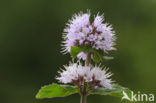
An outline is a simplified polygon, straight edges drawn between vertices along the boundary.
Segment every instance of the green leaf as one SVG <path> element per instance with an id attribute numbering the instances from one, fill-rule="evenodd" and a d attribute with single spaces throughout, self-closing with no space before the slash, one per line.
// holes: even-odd
<path id="1" fill-rule="evenodd" d="M 112 89 L 98 88 L 99 89 L 90 90 L 89 93 L 90 94 L 106 95 L 108 95 L 122 98 L 126 95 L 129 97 L 123 99 L 131 100 L 132 92 L 132 91 L 127 88 L 125 88 L 116 84 L 114 84 Z"/>
<path id="2" fill-rule="evenodd" d="M 68 95 L 74 94 L 79 92 L 78 88 L 75 86 L 65 85 L 51 84 L 52 85 L 48 85 L 41 88 L 37 94 L 36 97 L 38 99 L 48 98 L 61 97 L 70 96 Z"/>
<path id="3" fill-rule="evenodd" d="M 82 50 L 81 48 L 76 46 L 77 47 L 71 47 L 71 51 L 70 52 L 72 57 L 75 58 L 76 58 L 79 53 L 83 51 Z"/>

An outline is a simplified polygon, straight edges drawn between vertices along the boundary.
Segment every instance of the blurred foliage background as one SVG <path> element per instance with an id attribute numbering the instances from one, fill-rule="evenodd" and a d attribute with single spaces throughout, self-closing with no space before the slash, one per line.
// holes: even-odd
<path id="1" fill-rule="evenodd" d="M 104 13 L 106 22 L 113 24 L 114 29 L 116 32 L 118 38 L 117 41 L 117 51 L 112 52 L 114 59 L 110 61 L 104 61 L 104 65 L 110 68 L 110 69 L 114 74 L 113 79 L 121 85 L 128 87 L 136 92 L 140 91 L 142 93 L 151 93 L 156 94 L 156 50 L 156 0 L 50 0 L 52 1 L 46 0 L 1 0 L 0 3 L 0 103 L 79 103 L 79 95 L 73 95 L 65 98 L 61 98 L 38 100 L 35 99 L 35 95 L 41 86 L 52 83 L 57 81 L 53 78 L 55 78 L 57 71 L 62 65 L 67 64 L 71 59 L 69 55 L 62 55 L 60 52 L 61 48 L 60 44 L 62 39 L 62 33 L 66 22 L 70 19 L 73 14 L 82 11 L 86 12 L 87 9 L 90 9 L 92 14 L 97 14 L 97 12 Z M 107 96 L 88 96 L 88 103 L 119 103 L 121 102 L 120 98 L 113 97 Z"/>

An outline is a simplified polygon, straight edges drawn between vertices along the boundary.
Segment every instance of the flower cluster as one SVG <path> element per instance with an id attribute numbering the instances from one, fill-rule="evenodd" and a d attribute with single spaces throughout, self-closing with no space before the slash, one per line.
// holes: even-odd
<path id="1" fill-rule="evenodd" d="M 84 15 L 81 11 L 79 14 L 75 14 L 71 20 L 69 20 L 69 24 L 68 22 L 66 29 L 65 27 L 63 38 L 64 38 L 63 45 L 63 52 L 70 52 L 71 47 L 74 46 L 90 46 L 95 49 L 97 50 L 101 50 L 105 52 L 116 49 L 113 47 L 115 44 L 115 32 L 113 30 L 112 26 L 106 23 L 103 23 L 104 19 L 104 16 L 102 15 L 97 15 L 92 23 L 90 21 L 90 12 L 84 13 Z M 85 54 L 81 52 L 82 53 L 78 55 L 78 58 L 86 59 L 86 55 Z"/>
<path id="2" fill-rule="evenodd" d="M 75 85 L 81 87 L 79 86 L 83 86 L 83 82 L 87 83 L 88 85 L 88 87 L 95 89 L 99 87 L 103 87 L 109 89 L 111 89 L 112 88 L 111 83 L 112 83 L 111 79 L 109 79 L 112 74 L 111 73 L 107 73 L 105 69 L 101 70 L 103 69 L 97 66 L 93 67 L 94 66 L 83 66 L 80 64 L 75 64 L 77 63 L 72 64 L 72 63 L 68 66 L 64 66 L 65 70 L 61 70 L 63 71 L 58 73 L 60 73 L 60 77 L 57 77 L 57 81 L 58 80 L 63 83 L 68 84 L 66 83 L 71 83 Z"/>

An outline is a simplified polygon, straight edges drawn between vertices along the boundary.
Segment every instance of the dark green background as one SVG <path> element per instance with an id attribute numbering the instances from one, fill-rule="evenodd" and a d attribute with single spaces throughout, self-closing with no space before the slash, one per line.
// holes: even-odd
<path id="1" fill-rule="evenodd" d="M 52 82 L 56 82 L 55 77 L 59 68 L 63 65 L 68 63 L 71 59 L 69 55 L 62 55 L 60 52 L 61 48 L 60 46 L 62 33 L 66 23 L 73 13 L 77 13 L 80 11 L 85 11 L 90 8 L 92 14 L 96 14 L 98 12 L 104 13 L 106 22 L 112 23 L 117 35 L 117 51 L 111 52 L 115 59 L 108 61 L 104 62 L 105 66 L 109 67 L 114 74 L 113 79 L 123 86 L 128 87 L 136 92 L 140 91 L 142 93 L 151 93 L 156 94 L 156 32 L 156 0 L 9 0 L 1 0 L 0 3 L 0 103 L 79 103 L 79 96 L 75 95 L 64 98 L 60 98 L 41 100 L 36 100 L 35 95 L 41 86 L 52 83 Z M 113 97 L 107 96 L 88 96 L 88 103 L 119 103 L 121 102 L 120 98 Z"/>

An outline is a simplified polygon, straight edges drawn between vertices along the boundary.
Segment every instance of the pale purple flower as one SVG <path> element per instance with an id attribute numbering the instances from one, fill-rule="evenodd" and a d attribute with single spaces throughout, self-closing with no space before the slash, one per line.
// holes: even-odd
<path id="1" fill-rule="evenodd" d="M 75 84 L 73 85 L 81 86 L 83 85 L 83 81 L 85 81 L 88 85 L 91 88 L 95 89 L 99 87 L 103 87 L 108 89 L 112 89 L 112 80 L 108 78 L 110 78 L 112 74 L 111 73 L 107 73 L 107 70 L 105 69 L 102 70 L 102 68 L 97 66 L 94 66 L 96 67 L 89 65 L 91 66 L 83 66 L 80 64 L 73 63 L 75 64 L 71 64 L 68 66 L 64 66 L 65 69 L 61 70 L 62 71 L 58 73 L 60 73 L 60 77 L 57 77 L 56 79 L 63 83 L 67 84 L 68 83 Z"/>
<path id="2" fill-rule="evenodd" d="M 66 28 L 64 29 L 63 40 L 64 38 L 63 45 L 63 52 L 65 53 L 70 52 L 70 48 L 73 46 L 90 46 L 95 49 L 97 50 L 101 50 L 105 52 L 113 50 L 115 50 L 115 48 L 113 46 L 115 45 L 115 41 L 116 37 L 115 36 L 115 32 L 113 30 L 112 26 L 107 23 L 103 23 L 104 19 L 104 16 L 102 15 L 100 16 L 99 14 L 95 17 L 93 22 L 91 24 L 90 19 L 90 12 L 84 13 L 80 12 L 79 14 L 75 14 L 71 20 L 69 20 L 69 21 Z M 85 55 L 81 56 L 82 54 L 82 53 L 77 57 L 81 57 L 85 58 Z"/>
<path id="3" fill-rule="evenodd" d="M 81 60 L 86 60 L 87 57 L 85 53 L 84 52 L 80 52 L 77 56 L 77 57 L 83 59 Z"/>

